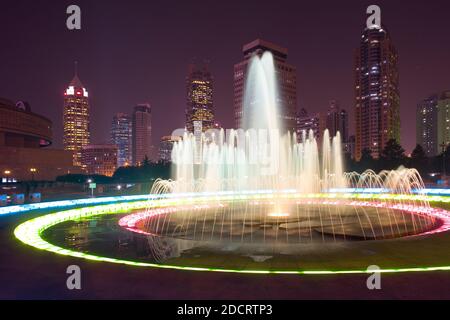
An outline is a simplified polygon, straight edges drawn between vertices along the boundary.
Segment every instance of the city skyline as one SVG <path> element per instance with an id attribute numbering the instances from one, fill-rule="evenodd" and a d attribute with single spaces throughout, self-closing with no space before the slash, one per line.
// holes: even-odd
<path id="1" fill-rule="evenodd" d="M 256 38 L 263 38 L 289 48 L 289 62 L 297 67 L 297 109 L 325 112 L 331 99 L 339 100 L 349 110 L 350 133 L 354 133 L 352 62 L 352 51 L 356 46 L 366 19 L 365 9 L 369 3 L 350 2 L 346 8 L 330 3 L 335 10 L 321 11 L 318 4 L 297 5 L 293 3 L 285 3 L 288 9 L 277 15 L 273 24 L 266 26 L 263 17 L 269 17 L 275 5 L 262 3 L 252 17 L 238 15 L 233 25 L 216 14 L 222 10 L 229 11 L 236 8 L 233 4 L 220 4 L 211 9 L 211 15 L 206 18 L 212 25 L 210 30 L 205 30 L 195 23 L 195 16 L 204 13 L 204 8 L 187 21 L 182 4 L 177 4 L 172 10 L 161 4 L 152 7 L 139 1 L 129 8 L 133 13 L 126 16 L 126 23 L 117 26 L 113 22 L 123 7 L 120 3 L 108 4 L 109 11 L 102 10 L 102 2 L 91 3 L 79 1 L 83 13 L 82 30 L 70 31 L 65 28 L 65 3 L 57 4 L 46 2 L 38 5 L 19 1 L 0 14 L 14 32 L 1 34 L 11 46 L 0 55 L 4 77 L 0 80 L 1 96 L 29 102 L 35 111 L 51 119 L 54 126 L 54 147 L 62 147 L 62 86 L 70 80 L 73 61 L 79 61 L 79 74 L 90 93 L 91 122 L 96 124 L 92 131 L 92 143 L 108 141 L 110 120 L 115 112 L 131 113 L 133 105 L 140 101 L 150 101 L 154 120 L 154 136 L 156 141 L 176 128 L 183 127 L 185 103 L 185 68 L 192 59 L 208 59 L 215 79 L 215 115 L 225 128 L 233 127 L 233 64 L 241 60 L 241 46 Z M 446 72 L 450 45 L 442 41 L 449 28 L 442 17 L 448 4 L 444 2 L 405 4 L 391 4 L 381 0 L 382 20 L 388 27 L 400 55 L 400 85 L 402 129 L 401 143 L 409 153 L 415 145 L 415 107 L 420 100 L 434 92 L 449 89 Z M 427 23 L 403 25 L 404 16 L 413 21 L 426 17 Z M 182 25 L 190 24 L 192 39 L 187 42 Z M 163 18 L 168 16 L 177 24 L 167 29 Z M 20 11 L 23 18 L 20 22 L 10 19 Z M 251 3 L 241 4 L 244 13 L 247 6 L 254 7 Z M 46 75 L 46 81 L 35 82 L 42 75 Z M 48 17 L 48 24 L 40 21 L 42 16 Z M 117 47 L 116 40 L 125 44 L 124 48 Z M 20 34 L 19 38 L 12 39 L 10 34 Z M 14 79 L 16 73 L 25 76 Z M 45 37 L 38 37 L 43 32 L 47 32 Z"/>

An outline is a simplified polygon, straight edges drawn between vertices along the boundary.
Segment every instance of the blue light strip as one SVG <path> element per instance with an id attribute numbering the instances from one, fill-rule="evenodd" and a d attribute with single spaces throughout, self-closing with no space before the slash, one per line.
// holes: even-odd
<path id="1" fill-rule="evenodd" d="M 92 205 L 125 202 L 166 198 L 188 198 L 208 196 L 217 196 L 241 194 L 269 194 L 274 192 L 271 190 L 252 190 L 248 191 L 242 191 L 238 192 L 234 191 L 204 192 L 173 193 L 167 194 L 150 194 L 144 195 L 122 196 L 91 198 L 71 200 L 66 200 L 47 202 L 0 207 L 0 216 L 5 215 L 22 213 L 41 209 L 64 208 L 69 208 L 84 205 Z M 281 192 L 289 193 L 293 193 L 297 191 L 292 189 L 290 190 L 284 190 Z"/>
<path id="2" fill-rule="evenodd" d="M 71 200 L 66 200 L 47 202 L 18 205 L 8 206 L 0 208 L 0 215 L 14 214 L 32 211 L 33 210 L 45 209 L 58 208 L 68 208 L 82 205 L 105 204 L 107 203 L 122 202 L 136 201 L 149 199 L 152 197 L 149 195 L 134 195 L 132 196 L 125 196 L 107 197 L 91 198 Z"/>
<path id="3" fill-rule="evenodd" d="M 165 194 L 156 194 L 108 197 L 90 198 L 71 200 L 66 200 L 38 203 L 0 207 L 0 215 L 16 214 L 36 210 L 58 208 L 68 208 L 85 205 L 92 205 L 134 201 L 159 199 L 166 198 L 191 198 L 209 196 L 223 196 L 240 194 L 243 195 L 262 194 L 281 193 L 294 193 L 298 190 L 290 189 L 277 191 L 269 190 L 254 190 L 232 191 L 202 192 L 171 193 Z M 330 193 L 345 193 L 350 194 L 354 193 L 367 194 L 372 194 L 389 193 L 389 189 L 379 188 L 332 188 L 327 191 Z M 450 196 L 450 189 L 426 188 L 419 190 L 412 190 L 412 193 L 417 194 L 427 195 Z"/>
<path id="4" fill-rule="evenodd" d="M 330 188 L 327 192 L 334 193 L 370 193 L 374 194 L 385 193 L 390 193 L 391 190 L 384 188 Z M 445 189 L 443 188 L 425 188 L 423 189 L 413 189 L 412 192 L 414 194 L 431 195 L 450 196 L 450 188 Z"/>

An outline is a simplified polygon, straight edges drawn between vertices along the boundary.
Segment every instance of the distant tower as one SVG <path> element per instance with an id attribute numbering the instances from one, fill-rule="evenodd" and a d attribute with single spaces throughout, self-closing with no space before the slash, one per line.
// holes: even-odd
<path id="1" fill-rule="evenodd" d="M 427 156 L 432 157 L 438 154 L 440 150 L 437 139 L 438 134 L 438 130 L 437 126 L 438 122 L 437 118 L 438 112 L 437 106 L 438 102 L 438 96 L 439 95 L 435 94 L 419 102 L 417 106 L 416 113 L 416 143 L 422 146 Z"/>
<path id="2" fill-rule="evenodd" d="M 161 139 L 160 143 L 159 152 L 159 161 L 166 162 L 171 162 L 172 151 L 174 144 L 182 139 L 182 137 L 178 136 L 163 136 Z"/>
<path id="3" fill-rule="evenodd" d="M 297 142 L 304 142 L 302 138 L 303 138 L 303 131 L 306 135 L 306 139 L 308 139 L 310 130 L 312 130 L 314 138 L 320 143 L 324 128 L 324 121 L 322 116 L 319 112 L 313 115 L 308 115 L 307 109 L 302 108 L 298 114 L 296 120 L 296 124 Z"/>
<path id="4" fill-rule="evenodd" d="M 198 135 L 205 131 L 214 127 L 213 93 L 213 78 L 206 65 L 206 64 L 201 67 L 191 64 L 189 67 L 189 72 L 186 79 L 187 95 L 186 122 L 186 130 Z"/>
<path id="5" fill-rule="evenodd" d="M 64 93 L 64 100 L 63 123 L 64 135 L 63 139 L 64 149 L 67 150 L 73 151 L 73 164 L 76 166 L 82 166 L 81 158 L 82 148 L 90 143 L 90 134 L 89 117 L 90 109 L 88 97 L 88 92 L 79 79 L 77 72 L 77 63 L 75 63 L 75 75 Z"/>
<path id="6" fill-rule="evenodd" d="M 117 113 L 113 118 L 112 122 L 111 131 L 111 143 L 117 146 L 117 166 L 120 167 L 130 165 L 132 164 L 132 118 L 130 115 L 123 113 Z"/>
<path id="7" fill-rule="evenodd" d="M 440 149 L 440 152 L 443 152 L 450 144 L 450 90 L 440 93 L 437 105 L 437 114 L 438 112 L 437 121 L 437 128 L 438 132 L 437 139 L 437 143 Z"/>
<path id="8" fill-rule="evenodd" d="M 145 158 L 152 159 L 152 148 L 151 133 L 152 129 L 151 120 L 152 120 L 151 113 L 151 108 L 150 104 L 146 103 L 135 106 L 133 114 L 133 119 L 132 128 L 133 132 L 132 136 L 132 157 L 134 165 L 140 165 Z"/>
<path id="9" fill-rule="evenodd" d="M 242 49 L 244 60 L 234 65 L 234 102 L 235 124 L 235 128 L 242 128 L 242 122 L 244 94 L 247 76 L 247 71 L 251 58 L 255 55 L 262 55 L 264 51 L 270 51 L 274 58 L 275 68 L 279 85 L 279 96 L 278 98 L 280 110 L 279 116 L 283 127 L 287 130 L 294 132 L 296 127 L 297 98 L 296 91 L 296 67 L 286 62 L 288 51 L 287 49 L 273 43 L 261 39 L 257 39 L 244 45 Z"/>
<path id="10" fill-rule="evenodd" d="M 341 137 L 341 141 L 345 143 L 348 139 L 348 115 L 346 110 L 340 108 L 339 102 L 335 100 L 331 100 L 328 111 L 327 111 L 325 127 L 329 130 L 330 137 L 334 136 L 339 132 Z"/>
<path id="11" fill-rule="evenodd" d="M 355 82 L 355 127 L 356 131 L 355 156 L 358 161 L 364 148 L 370 150 L 373 157 L 378 158 L 387 141 L 393 139 L 400 143 L 400 111 L 398 59 L 398 55 L 387 29 L 374 26 L 365 29 L 360 39 L 360 44 L 355 53 L 355 64 L 354 68 Z"/>

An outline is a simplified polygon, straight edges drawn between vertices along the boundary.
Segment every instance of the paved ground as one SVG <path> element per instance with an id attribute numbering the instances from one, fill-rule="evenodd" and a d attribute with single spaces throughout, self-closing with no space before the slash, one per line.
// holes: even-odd
<path id="1" fill-rule="evenodd" d="M 7 299 L 191 299 L 384 299 L 450 299 L 450 272 L 387 274 L 382 276 L 382 289 L 373 291 L 366 289 L 366 275 L 353 275 L 294 276 L 212 273 L 141 268 L 86 261 L 35 250 L 20 243 L 13 238 L 12 233 L 13 227 L 25 217 L 1 218 L 0 223 L 0 299 Z M 72 291 L 66 289 L 66 267 L 71 264 L 80 265 L 82 272 L 82 290 Z"/>

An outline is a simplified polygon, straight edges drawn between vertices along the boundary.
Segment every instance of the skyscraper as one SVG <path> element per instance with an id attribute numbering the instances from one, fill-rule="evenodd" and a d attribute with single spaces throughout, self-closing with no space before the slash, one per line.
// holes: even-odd
<path id="1" fill-rule="evenodd" d="M 438 154 L 439 147 L 437 140 L 438 133 L 437 122 L 437 117 L 438 113 L 437 106 L 438 96 L 439 95 L 435 94 L 423 100 L 417 105 L 416 114 L 416 143 L 422 146 L 427 156 L 434 156 Z"/>
<path id="2" fill-rule="evenodd" d="M 450 144 L 450 91 L 445 91 L 440 94 L 437 104 L 438 120 L 437 128 L 438 132 L 437 139 L 437 144 L 440 149 L 440 152 L 444 151 L 446 147 Z"/>
<path id="3" fill-rule="evenodd" d="M 257 39 L 244 45 L 242 51 L 244 56 L 244 60 L 234 65 L 234 98 L 235 128 L 242 128 L 242 111 L 244 97 L 244 93 L 247 77 L 247 71 L 250 60 L 254 55 L 261 55 L 265 51 L 270 51 L 274 58 L 276 75 L 279 83 L 279 92 L 278 101 L 280 109 L 280 116 L 283 127 L 287 130 L 294 132 L 296 128 L 296 110 L 297 106 L 296 83 L 296 68 L 286 62 L 288 50 L 280 46 L 261 39 Z"/>
<path id="4" fill-rule="evenodd" d="M 313 115 L 309 115 L 306 109 L 302 108 L 298 114 L 296 124 L 297 141 L 303 142 L 303 132 L 305 132 L 307 139 L 309 134 L 310 130 L 312 130 L 314 136 L 319 143 L 320 144 L 322 133 L 324 129 L 324 123 L 323 118 L 321 114 L 317 113 Z"/>
<path id="5" fill-rule="evenodd" d="M 399 90 L 398 55 L 387 30 L 383 27 L 374 26 L 365 29 L 361 36 L 359 48 L 355 51 L 355 64 L 354 68 L 355 80 L 355 126 L 356 130 L 355 153 L 356 159 L 360 159 L 363 148 L 371 151 L 373 157 L 378 158 L 388 139 L 394 139 L 400 142 L 400 120 L 399 109 L 400 105 Z"/>
<path id="6" fill-rule="evenodd" d="M 64 93 L 64 100 L 63 123 L 64 135 L 63 139 L 64 149 L 69 150 L 73 152 L 73 164 L 76 166 L 81 166 L 81 154 L 83 146 L 90 144 L 90 134 L 89 117 L 90 109 L 88 97 L 88 92 L 79 79 L 77 74 L 77 70 L 75 70 L 75 75 Z"/>
<path id="7" fill-rule="evenodd" d="M 186 119 L 186 130 L 199 136 L 203 132 L 214 127 L 213 93 L 213 78 L 210 72 L 209 72 L 206 64 L 200 67 L 193 64 L 189 65 L 189 72 L 186 81 L 187 96 Z"/>
<path id="8" fill-rule="evenodd" d="M 112 122 L 111 131 L 111 143 L 117 146 L 117 163 L 118 167 L 129 165 L 131 165 L 132 161 L 132 118 L 130 115 L 123 113 L 117 113 L 113 118 Z"/>
<path id="9" fill-rule="evenodd" d="M 334 137 L 338 131 L 340 132 L 341 140 L 344 144 L 348 139 L 348 115 L 346 110 L 341 108 L 337 100 L 331 100 L 328 111 L 327 111 L 325 127 L 329 130 L 330 137 Z"/>
<path id="10" fill-rule="evenodd" d="M 132 142 L 132 157 L 134 165 L 140 165 L 145 158 L 151 159 L 152 155 L 151 127 L 151 109 L 150 104 L 146 103 L 135 106 L 133 114 L 133 122 L 132 127 L 133 133 Z"/>
<path id="11" fill-rule="evenodd" d="M 178 136 L 163 136 L 161 139 L 160 143 L 159 152 L 159 160 L 165 162 L 171 162 L 172 158 L 172 151 L 174 144 L 182 139 L 182 137 Z"/>

